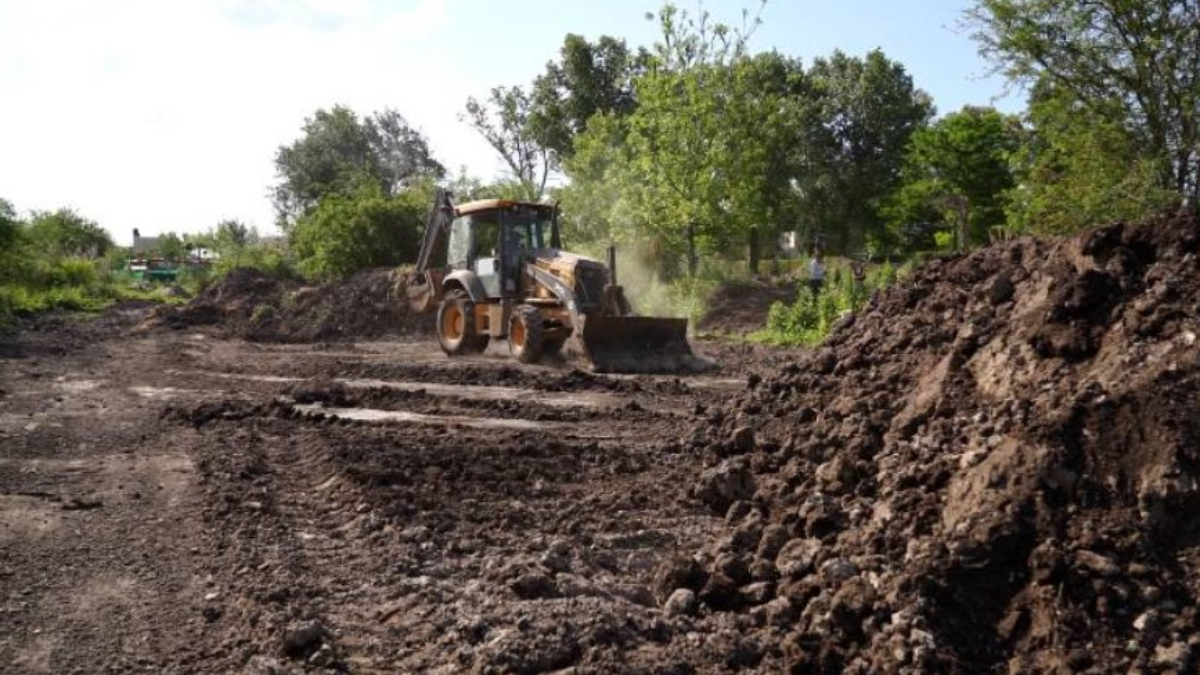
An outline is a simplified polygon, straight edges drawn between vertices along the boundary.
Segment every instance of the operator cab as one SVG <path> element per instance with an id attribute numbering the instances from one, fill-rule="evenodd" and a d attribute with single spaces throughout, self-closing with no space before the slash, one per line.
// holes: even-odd
<path id="1" fill-rule="evenodd" d="M 538 250 L 561 248 L 555 206 L 502 200 L 481 200 L 457 206 L 449 232 L 447 250 L 447 262 L 450 269 L 474 271 L 489 298 L 515 298 L 520 286 L 519 279 L 524 263 L 532 261 Z"/>

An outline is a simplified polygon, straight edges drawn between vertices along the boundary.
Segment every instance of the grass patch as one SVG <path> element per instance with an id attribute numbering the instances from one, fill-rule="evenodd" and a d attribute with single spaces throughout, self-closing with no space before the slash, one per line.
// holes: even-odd
<path id="1" fill-rule="evenodd" d="M 855 280 L 848 267 L 843 265 L 830 265 L 822 291 L 814 295 L 808 286 L 801 286 L 793 303 L 776 302 L 770 307 L 765 328 L 747 336 L 750 341 L 768 344 L 795 346 L 815 346 L 827 337 L 833 325 L 846 314 L 858 311 L 875 292 L 891 284 L 910 270 L 909 264 L 898 268 L 889 263 L 885 263 L 867 272 L 862 282 Z"/>

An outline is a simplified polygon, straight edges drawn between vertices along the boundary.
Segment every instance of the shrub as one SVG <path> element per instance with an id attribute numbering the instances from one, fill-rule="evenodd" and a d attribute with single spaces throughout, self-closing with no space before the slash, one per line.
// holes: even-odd
<path id="1" fill-rule="evenodd" d="M 894 282 L 901 272 L 888 261 L 866 273 L 863 282 L 856 282 L 848 270 L 842 267 L 832 267 L 827 275 L 825 285 L 815 297 L 808 285 L 800 286 L 794 303 L 775 302 L 769 310 L 766 327 L 750 336 L 752 340 L 776 344 L 812 346 L 822 341 L 829 333 L 835 323 L 845 314 L 857 311 L 865 304 L 874 292 Z"/>
<path id="2" fill-rule="evenodd" d="M 302 272 L 308 277 L 343 277 L 365 268 L 391 266 L 415 260 L 420 247 L 423 224 L 428 208 L 424 194 L 419 191 L 388 197 L 376 192 L 366 191 L 350 196 L 333 196 L 324 198 L 314 211 L 298 220 L 292 235 L 292 242 Z"/>

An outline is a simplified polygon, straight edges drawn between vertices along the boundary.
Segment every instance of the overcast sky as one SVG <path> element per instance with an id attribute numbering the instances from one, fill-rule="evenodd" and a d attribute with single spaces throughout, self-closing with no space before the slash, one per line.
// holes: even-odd
<path id="1" fill-rule="evenodd" d="M 565 33 L 623 36 L 632 46 L 653 42 L 657 27 L 643 16 L 662 4 L 653 0 L 0 0 L 0 195 L 22 211 L 70 207 L 106 226 L 119 243 L 128 243 L 135 226 L 145 234 L 205 231 L 224 218 L 238 218 L 265 233 L 273 230 L 268 190 L 274 179 L 274 150 L 298 138 L 303 121 L 319 108 L 343 103 L 362 115 L 394 107 L 426 135 L 439 161 L 488 180 L 502 172 L 490 149 L 458 118 L 468 95 L 483 97 L 492 86 L 529 83 L 557 53 Z M 772 0 L 751 45 L 810 60 L 838 48 L 855 56 L 877 47 L 907 67 L 917 85 L 930 93 L 942 114 L 969 104 L 994 104 L 1011 113 L 1021 108 L 1018 96 L 1003 97 L 1003 82 L 989 76 L 969 37 L 958 27 L 969 0 Z M 735 22 L 752 0 L 710 0 L 703 5 L 719 19 Z M 680 0 L 679 7 L 694 10 L 695 2 Z"/>

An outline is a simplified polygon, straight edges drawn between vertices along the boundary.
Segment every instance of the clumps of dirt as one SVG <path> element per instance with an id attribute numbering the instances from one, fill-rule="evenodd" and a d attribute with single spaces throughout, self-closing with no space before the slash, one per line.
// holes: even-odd
<path id="1" fill-rule="evenodd" d="M 164 307 L 155 312 L 144 326 L 165 326 L 176 329 L 214 326 L 222 337 L 264 342 L 294 343 L 367 339 L 399 334 L 427 334 L 432 331 L 433 316 L 412 313 L 402 295 L 394 292 L 398 281 L 393 269 L 367 270 L 344 280 L 313 286 L 273 277 L 253 268 L 238 268 L 227 275 L 182 307 Z"/>
<path id="2" fill-rule="evenodd" d="M 731 614 L 754 642 L 777 646 L 793 673 L 1194 672 L 1200 658 L 1197 601 L 1200 590 L 1200 526 L 1192 516 L 1200 508 L 1199 227 L 1193 212 L 1136 227 L 1119 223 L 1076 237 L 1046 242 L 1023 238 L 965 255 L 934 259 L 903 282 L 875 296 L 867 308 L 832 334 L 825 346 L 761 380 L 754 378 L 730 408 L 712 413 L 694 437 L 709 463 L 693 493 L 735 526 L 734 533 L 696 555 L 702 572 L 688 568 L 684 585 L 709 612 Z"/>

